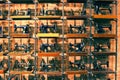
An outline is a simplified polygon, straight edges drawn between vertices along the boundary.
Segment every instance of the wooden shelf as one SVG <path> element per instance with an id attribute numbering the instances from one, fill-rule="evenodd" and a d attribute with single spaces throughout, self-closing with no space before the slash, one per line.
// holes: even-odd
<path id="1" fill-rule="evenodd" d="M 10 71 L 10 74 L 32 74 L 32 72 L 30 71 Z"/>
<path id="2" fill-rule="evenodd" d="M 46 20 L 47 19 L 53 20 L 57 20 L 61 19 L 61 16 L 56 16 L 52 15 L 54 16 L 51 15 L 49 16 L 37 16 L 37 18 L 45 20 L 44 19 Z"/>
<path id="3" fill-rule="evenodd" d="M 13 33 L 12 32 L 11 37 L 16 38 L 29 38 L 31 36 L 29 34 L 17 33 Z"/>
<path id="4" fill-rule="evenodd" d="M 87 56 L 89 54 L 86 52 L 82 52 L 74 53 L 76 52 L 72 52 L 70 53 L 66 53 L 70 56 Z"/>
<path id="5" fill-rule="evenodd" d="M 10 52 L 9 55 L 12 56 L 24 56 L 31 55 L 32 54 L 32 50 L 30 53 L 18 52 Z"/>
<path id="6" fill-rule="evenodd" d="M 67 16 L 65 17 L 69 20 L 85 20 L 90 17 L 88 16 L 84 15 L 86 16 Z"/>
<path id="7" fill-rule="evenodd" d="M 38 53 L 39 58 L 40 57 L 45 56 L 45 57 L 54 56 L 55 57 L 60 56 L 60 52 L 41 52 L 43 53 Z"/>
<path id="8" fill-rule="evenodd" d="M 10 18 L 12 18 L 14 20 L 26 20 L 27 18 L 27 20 L 31 19 L 31 16 L 10 16 Z"/>
<path id="9" fill-rule="evenodd" d="M 96 19 L 113 19 L 111 20 L 116 19 L 117 19 L 117 16 L 115 15 L 93 15 L 93 18 Z"/>
<path id="10" fill-rule="evenodd" d="M 116 38 L 116 35 L 114 34 L 93 34 L 93 38 Z"/>
<path id="11" fill-rule="evenodd" d="M 62 75 L 62 73 L 57 71 L 56 72 L 52 71 L 54 72 L 39 72 L 41 71 L 37 72 L 37 74 L 42 74 L 53 75 L 58 75 L 56 76 L 61 75 Z"/>
<path id="12" fill-rule="evenodd" d="M 60 33 L 39 33 L 35 36 L 43 38 L 53 38 L 61 36 L 58 34 Z"/>
<path id="13" fill-rule="evenodd" d="M 87 71 L 85 70 L 82 70 L 78 71 L 66 71 L 66 74 L 87 74 Z"/>
<path id="14" fill-rule="evenodd" d="M 94 55 L 116 55 L 116 52 L 93 52 Z"/>
<path id="15" fill-rule="evenodd" d="M 87 0 L 67 0 L 68 3 L 83 3 L 87 2 Z"/>
<path id="16" fill-rule="evenodd" d="M 66 36 L 65 34 L 66 38 L 87 38 L 88 36 L 88 34 L 66 34 Z"/>

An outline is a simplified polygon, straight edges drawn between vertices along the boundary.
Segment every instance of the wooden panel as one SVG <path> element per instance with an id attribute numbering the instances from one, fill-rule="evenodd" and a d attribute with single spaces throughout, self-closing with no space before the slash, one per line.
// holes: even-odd
<path id="1" fill-rule="evenodd" d="M 58 75 L 56 76 L 61 75 L 62 75 L 61 72 L 56 72 L 52 71 L 54 72 L 37 72 L 37 74 L 42 74 L 53 75 Z"/>
<path id="2" fill-rule="evenodd" d="M 66 36 L 65 34 L 66 38 L 87 38 L 88 36 L 88 34 L 66 34 Z"/>
<path id="3" fill-rule="evenodd" d="M 32 50 L 30 53 L 18 52 L 10 52 L 9 55 L 12 56 L 25 56 L 30 55 L 34 52 Z"/>
<path id="4" fill-rule="evenodd" d="M 56 16 L 52 15 L 54 16 L 37 16 L 37 18 L 42 19 L 54 19 L 52 20 L 56 19 L 60 19 L 62 17 L 60 16 Z"/>
<path id="5" fill-rule="evenodd" d="M 39 33 L 35 36 L 40 37 L 59 37 L 59 33 Z"/>
<path id="6" fill-rule="evenodd" d="M 28 16 L 12 16 L 9 18 L 16 19 L 30 19 L 32 17 Z"/>
<path id="7" fill-rule="evenodd" d="M 29 34 L 17 33 L 13 33 L 12 32 L 11 37 L 16 38 L 26 38 L 31 36 Z"/>
<path id="8" fill-rule="evenodd" d="M 49 53 L 45 52 L 47 53 L 44 52 L 43 53 L 39 53 L 38 55 L 39 57 L 46 56 L 44 57 L 51 56 L 59 56 L 61 54 L 58 52 L 47 52 Z"/>
<path id="9" fill-rule="evenodd" d="M 70 56 L 87 56 L 88 55 L 87 52 L 84 52 L 76 53 L 72 52 L 74 53 L 66 53 Z"/>
<path id="10" fill-rule="evenodd" d="M 117 19 L 117 16 L 115 15 L 93 15 L 93 18 L 98 19 Z"/>
<path id="11" fill-rule="evenodd" d="M 66 71 L 66 74 L 87 74 L 87 71 L 86 70 L 83 70 L 79 71 Z"/>
<path id="12" fill-rule="evenodd" d="M 116 35 L 114 34 L 93 34 L 93 38 L 116 38 Z"/>

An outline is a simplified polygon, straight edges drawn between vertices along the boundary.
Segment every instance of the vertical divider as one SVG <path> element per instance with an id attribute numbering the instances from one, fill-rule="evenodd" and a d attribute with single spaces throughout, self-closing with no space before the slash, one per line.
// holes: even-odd
<path id="1" fill-rule="evenodd" d="M 62 61 L 61 59 L 62 65 L 62 80 L 65 80 L 65 66 L 64 65 L 65 61 L 64 60 L 65 57 L 64 54 L 65 56 L 64 51 L 65 51 L 64 48 L 64 26 L 65 28 L 64 23 L 64 19 L 65 21 L 64 17 L 65 19 L 64 12 L 64 7 L 65 3 L 64 0 L 60 0 L 62 1 L 62 52 L 61 50 L 62 56 L 61 55 L 62 59 L 61 57 Z"/>
<path id="2" fill-rule="evenodd" d="M 88 76 L 89 80 L 90 80 L 92 72 L 91 71 L 91 63 L 92 51 L 92 0 L 88 0 L 89 8 L 90 9 L 89 12 L 90 10 L 89 17 L 90 15 L 89 20 L 89 25 L 90 29 L 89 40 L 89 45 L 90 47 L 88 55 L 89 59 L 88 58 L 89 67 L 88 72 Z"/>
<path id="3" fill-rule="evenodd" d="M 10 34 L 10 19 L 11 21 L 10 16 L 10 6 L 11 2 L 9 0 L 7 1 L 8 7 L 8 19 L 7 17 L 8 23 L 8 38 L 7 36 L 8 40 L 8 53 L 11 51 L 10 44 L 10 37 L 11 39 Z M 10 56 L 8 55 L 8 73 L 9 79 L 8 80 L 10 79 Z"/>
<path id="4" fill-rule="evenodd" d="M 36 46 L 37 42 L 36 32 L 37 24 L 37 7 L 38 1 L 36 0 L 34 0 L 34 7 L 35 5 L 34 9 L 35 7 L 34 20 L 34 25 L 35 23 L 34 30 L 34 65 L 35 69 L 34 67 L 34 73 L 35 77 L 34 80 L 37 80 L 36 73 L 37 75 L 37 57 L 36 52 L 37 52 L 36 48 L 37 44 Z"/>
<path id="5" fill-rule="evenodd" d="M 117 71 L 118 69 L 117 68 L 118 64 L 117 66 L 118 56 L 118 37 L 117 39 L 118 35 L 118 0 L 115 1 L 115 6 L 116 8 L 115 9 L 117 17 L 116 24 L 116 49 L 115 62 L 115 80 L 117 80 L 117 73 L 118 75 Z"/>

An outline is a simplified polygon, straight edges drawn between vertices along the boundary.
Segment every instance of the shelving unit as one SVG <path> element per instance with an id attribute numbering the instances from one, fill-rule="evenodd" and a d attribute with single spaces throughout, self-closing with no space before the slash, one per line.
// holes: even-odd
<path id="1" fill-rule="evenodd" d="M 0 61 L 0 65 L 3 60 L 5 66 L 1 66 L 0 71 L 0 75 L 3 80 L 9 80 L 12 75 L 14 79 L 24 80 L 25 77 L 28 80 L 84 80 L 104 80 L 117 80 L 117 22 L 117 0 L 50 0 L 1 0 L 0 3 Z M 28 77 L 32 77 L 31 79 Z"/>

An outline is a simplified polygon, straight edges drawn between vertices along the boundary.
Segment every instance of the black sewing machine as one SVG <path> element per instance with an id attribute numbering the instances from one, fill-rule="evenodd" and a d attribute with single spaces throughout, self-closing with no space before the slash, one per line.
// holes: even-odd
<path id="1" fill-rule="evenodd" d="M 14 11 L 12 14 L 14 16 L 19 16 L 17 15 L 26 16 L 30 16 L 32 12 L 30 8 L 26 9 L 28 10 L 17 10 L 19 9 L 15 10 Z"/>
<path id="2" fill-rule="evenodd" d="M 80 33 L 78 34 L 86 33 L 86 29 L 84 25 L 80 26 L 72 26 L 70 23 L 69 32 L 70 33 Z"/>
<path id="3" fill-rule="evenodd" d="M 110 32 L 112 30 L 112 26 L 113 25 L 104 23 L 102 24 L 96 24 L 96 27 L 97 33 L 103 33 Z M 105 28 L 108 28 L 110 30 L 105 30 Z"/>
<path id="4" fill-rule="evenodd" d="M 40 51 L 47 52 L 56 52 L 61 50 L 61 48 L 59 44 L 58 45 L 57 40 L 54 40 L 56 41 L 52 43 L 54 44 L 47 44 L 49 43 L 43 44 L 41 44 L 40 47 Z"/>
<path id="5" fill-rule="evenodd" d="M 27 62 L 23 59 L 22 59 L 20 64 L 21 66 L 21 70 L 29 71 L 33 71 L 34 69 L 34 61 L 32 59 L 28 59 Z"/>
<path id="6" fill-rule="evenodd" d="M 100 56 L 98 57 L 95 56 L 93 59 L 93 70 L 98 71 L 104 71 L 108 69 L 109 67 L 109 61 L 108 60 L 104 60 L 104 57 L 100 57 Z M 100 61 L 99 57 L 102 59 Z M 100 55 L 102 56 L 104 55 Z"/>
<path id="7" fill-rule="evenodd" d="M 40 15 L 60 15 L 61 17 L 62 13 L 62 10 L 57 9 L 59 8 L 54 8 L 54 10 L 45 10 L 44 7 L 43 5 L 40 11 Z"/>
<path id="8" fill-rule="evenodd" d="M 6 52 L 8 49 L 8 42 L 7 44 L 4 40 L 2 44 L 0 44 L 0 52 Z"/>
<path id="9" fill-rule="evenodd" d="M 80 61 L 80 60 L 75 60 L 75 62 L 71 62 L 70 60 L 69 65 L 70 63 L 69 69 L 72 70 L 85 70 L 86 68 L 85 64 L 83 64 L 85 63 Z"/>
<path id="10" fill-rule="evenodd" d="M 105 45 L 104 44 L 96 43 L 94 46 L 94 51 L 97 52 L 107 52 L 110 48 L 110 44 L 109 43 Z M 105 46 L 105 47 L 104 48 L 104 46 Z"/>
<path id="11" fill-rule="evenodd" d="M 81 16 L 86 15 L 86 10 L 85 9 L 81 10 L 80 9 L 76 11 L 75 12 L 72 8 L 70 11 L 65 11 L 65 15 L 68 16 Z"/>
<path id="12" fill-rule="evenodd" d="M 85 43 L 83 42 L 79 43 L 74 43 L 76 44 L 69 43 L 68 48 L 68 52 L 84 52 L 85 50 L 84 51 Z"/>
<path id="13" fill-rule="evenodd" d="M 50 60 L 49 63 L 46 63 L 44 60 L 43 58 L 40 64 L 40 71 L 46 71 L 44 72 L 53 71 L 60 71 L 60 61 L 55 58 L 55 59 Z"/>
<path id="14" fill-rule="evenodd" d="M 108 14 L 112 14 L 112 8 L 109 3 L 105 2 L 104 3 L 102 2 L 96 2 L 94 3 L 95 9 L 94 10 L 96 14 L 100 14 L 104 15 Z"/>
<path id="15" fill-rule="evenodd" d="M 23 30 L 22 33 L 30 33 L 30 26 L 29 25 L 25 25 L 17 26 L 15 23 L 14 28 L 14 32 L 17 32 L 18 27 L 19 28 Z"/>
<path id="16" fill-rule="evenodd" d="M 46 25 L 42 24 L 41 25 L 39 29 L 40 32 L 43 33 L 57 33 L 58 27 L 57 29 L 57 24 L 55 23 L 54 22 L 53 26 Z"/>

